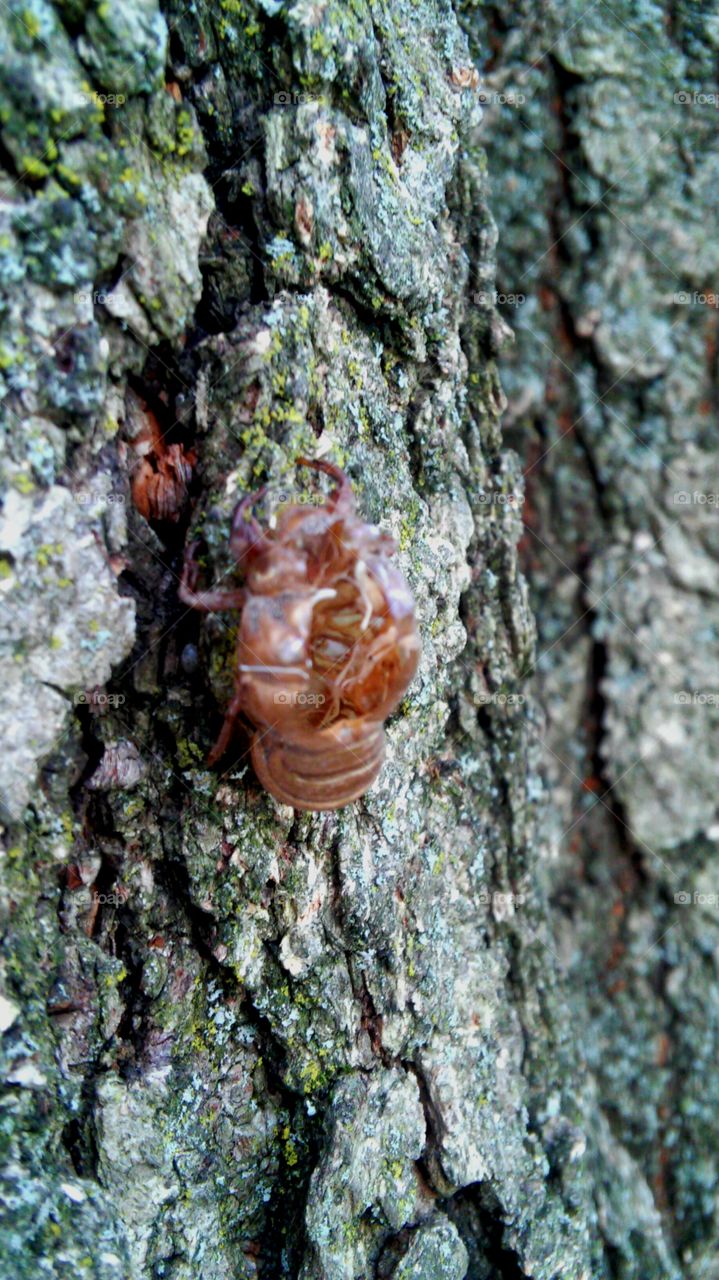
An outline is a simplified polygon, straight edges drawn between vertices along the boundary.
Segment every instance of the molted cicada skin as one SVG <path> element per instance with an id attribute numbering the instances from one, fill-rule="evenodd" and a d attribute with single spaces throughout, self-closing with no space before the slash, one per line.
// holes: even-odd
<path id="1" fill-rule="evenodd" d="M 384 756 L 384 720 L 395 709 L 416 672 L 420 651 L 413 599 L 405 579 L 393 563 L 394 540 L 356 515 L 353 493 L 344 473 L 328 462 L 297 460 L 333 476 L 338 486 L 323 506 L 288 505 L 280 509 L 272 529 L 263 530 L 247 511 L 264 491 L 241 501 L 233 517 L 230 548 L 245 571 L 245 588 L 226 592 L 197 591 L 197 568 L 189 548 L 179 596 L 187 603 L 205 610 L 243 607 L 238 634 L 236 691 L 210 761 L 217 760 L 229 745 L 236 718 L 242 713 L 256 726 L 251 748 L 253 765 L 261 783 L 276 798 L 299 809 L 332 810 L 362 796 L 379 772 Z"/>

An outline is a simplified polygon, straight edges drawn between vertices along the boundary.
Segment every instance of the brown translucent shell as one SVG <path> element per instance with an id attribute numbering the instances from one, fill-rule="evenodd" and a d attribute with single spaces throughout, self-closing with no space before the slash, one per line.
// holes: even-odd
<path id="1" fill-rule="evenodd" d="M 140 398 L 132 395 L 131 404 L 139 428 L 132 442 L 135 460 L 131 481 L 131 490 L 134 503 L 139 512 L 149 521 L 178 521 L 188 497 L 188 490 L 196 460 L 194 452 L 179 444 L 167 444 L 156 416 Z"/>
<path id="2" fill-rule="evenodd" d="M 402 574 L 393 563 L 394 540 L 356 515 L 354 496 L 345 473 L 328 462 L 296 460 L 326 473 L 336 481 L 336 488 L 323 506 L 287 505 L 279 509 L 273 528 L 263 530 L 248 512 L 264 491 L 243 500 L 234 513 L 229 547 L 246 575 L 244 587 L 227 591 L 197 590 L 198 571 L 191 546 L 186 555 L 180 597 L 188 604 L 207 611 L 240 607 L 235 694 L 209 762 L 217 760 L 230 743 L 237 717 L 244 714 L 255 727 L 251 750 L 253 765 L 261 784 L 278 800 L 299 809 L 333 810 L 361 796 L 376 778 L 384 759 L 384 721 L 398 704 L 416 671 L 420 650 L 413 597 Z"/>

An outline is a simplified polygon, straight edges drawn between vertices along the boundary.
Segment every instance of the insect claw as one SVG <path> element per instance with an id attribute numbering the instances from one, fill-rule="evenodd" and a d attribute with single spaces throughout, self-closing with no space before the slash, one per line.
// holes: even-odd
<path id="1" fill-rule="evenodd" d="M 253 547 L 259 548 L 265 537 L 262 528 L 254 517 L 247 518 L 245 513 L 264 496 L 267 490 L 267 486 L 262 486 L 259 490 L 244 497 L 239 501 L 234 510 L 231 522 L 231 530 L 229 543 L 231 552 L 239 562 Z"/>
<path id="2" fill-rule="evenodd" d="M 196 558 L 196 552 L 199 545 L 199 540 L 195 540 L 185 548 L 182 576 L 182 587 L 190 592 L 194 592 L 198 582 L 200 566 Z"/>
<path id="3" fill-rule="evenodd" d="M 245 520 L 244 514 L 247 509 L 251 507 L 263 497 L 267 491 L 267 486 L 263 485 L 258 490 L 244 496 L 238 503 L 233 513 L 233 525 L 240 519 Z M 246 522 L 258 524 L 255 520 Z"/>
<path id="4" fill-rule="evenodd" d="M 205 612 L 217 612 L 224 609 L 233 609 L 240 608 L 244 602 L 246 592 L 241 587 L 221 590 L 198 590 L 200 567 L 195 554 L 200 541 L 195 541 L 186 546 L 182 574 L 177 596 L 182 603 Z"/>
<path id="5" fill-rule="evenodd" d="M 233 737 L 237 720 L 241 713 L 242 703 L 240 695 L 235 695 L 225 715 L 220 733 L 207 758 L 207 764 L 211 767 L 225 754 Z"/>
<path id="6" fill-rule="evenodd" d="M 344 471 L 337 465 L 327 461 L 318 459 L 312 460 L 300 456 L 295 459 L 297 465 L 313 468 L 326 474 L 336 481 L 337 487 L 329 500 L 335 506 L 340 504 L 351 507 L 355 504 L 350 482 Z"/>

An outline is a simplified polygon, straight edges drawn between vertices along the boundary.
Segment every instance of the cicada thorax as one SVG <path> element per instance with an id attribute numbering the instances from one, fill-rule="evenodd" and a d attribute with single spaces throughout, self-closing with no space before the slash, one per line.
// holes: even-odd
<path id="1" fill-rule="evenodd" d="M 290 739 L 301 740 L 309 726 L 324 729 L 338 719 L 368 717 L 381 722 L 396 705 L 415 673 L 419 651 L 412 600 L 402 576 L 395 569 L 388 572 L 376 555 L 367 564 L 361 553 L 361 530 L 369 527 L 354 521 L 355 540 L 349 543 L 332 537 L 332 554 L 319 559 L 309 537 L 304 582 L 289 589 L 259 595 L 249 592 L 241 624 L 238 661 L 244 711 L 257 723 L 280 730 Z M 269 578 L 263 560 L 250 577 L 251 584 L 266 588 Z M 319 522 L 319 513 L 305 513 L 305 520 Z M 326 526 L 319 543 L 326 548 L 328 530 Z"/>
<path id="2" fill-rule="evenodd" d="M 321 602 L 313 613 L 311 652 L 313 669 L 323 677 L 332 697 L 338 715 L 371 716 L 382 721 L 396 705 L 415 673 L 419 649 L 413 610 L 397 609 L 392 594 L 394 582 L 383 583 L 373 571 L 373 562 L 367 564 L 358 556 L 336 583 L 334 597 Z M 406 592 L 404 580 L 397 574 L 398 582 Z"/>
<path id="3" fill-rule="evenodd" d="M 242 710 L 256 725 L 272 729 L 286 736 L 300 740 L 309 729 L 322 723 L 326 701 L 322 680 L 313 672 L 309 651 L 312 616 L 318 592 L 306 589 L 290 590 L 273 595 L 248 595 L 242 614 L 238 636 L 237 663 L 237 678 Z"/>

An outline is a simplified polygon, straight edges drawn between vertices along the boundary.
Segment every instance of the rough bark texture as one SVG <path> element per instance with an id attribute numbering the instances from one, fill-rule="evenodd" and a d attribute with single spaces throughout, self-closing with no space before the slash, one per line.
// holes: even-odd
<path id="1" fill-rule="evenodd" d="M 719 1275 L 717 1059 L 719 1055 L 717 813 L 719 546 L 717 464 L 719 253 L 717 229 L 717 4 L 599 3 L 586 9 L 581 4 L 519 5 L 508 15 L 500 5 L 469 12 L 474 54 L 487 50 L 485 137 L 502 249 L 497 288 L 517 338 L 501 369 L 509 406 L 504 422 L 506 438 L 522 455 L 526 478 L 525 532 L 521 553 L 538 622 L 538 687 L 546 718 L 538 733 L 550 796 L 539 847 L 549 863 L 555 945 L 566 966 L 565 983 L 596 1101 L 596 1145 L 631 1175 L 636 1197 L 600 1196 L 600 1222 L 613 1275 L 711 1277 Z M 661 1213 L 661 1236 L 635 1230 L 640 1203 L 644 1224 Z"/>
<path id="2" fill-rule="evenodd" d="M 716 311 L 671 299 L 706 291 L 717 268 L 715 115 L 706 103 L 674 103 L 673 94 L 709 89 L 719 35 L 717 7 L 637 3 L 453 8 L 439 0 L 175 3 L 29 3 L 2 9 L 2 346 L 4 438 L 0 565 L 4 825 L 2 1275 L 191 1280 L 297 1277 L 301 1280 L 556 1280 L 717 1278 L 717 931 L 711 870 L 718 835 L 709 738 L 717 640 L 716 505 L 673 495 L 709 491 L 717 400 Z M 208 581 L 231 575 L 227 521 L 238 495 L 264 482 L 308 500 L 322 489 L 293 468 L 298 454 L 325 456 L 347 467 L 365 515 L 395 533 L 419 606 L 424 651 L 420 674 L 388 728 L 388 762 L 370 794 L 338 814 L 300 814 L 277 805 L 255 783 L 242 740 L 216 770 L 204 763 L 232 688 L 233 615 L 200 620 L 176 600 L 184 541 L 201 537 Z M 484 145 L 504 244 L 498 288 L 527 295 L 504 366 L 510 451 L 499 424 L 505 402 L 493 360 L 510 333 L 495 304 L 494 228 Z M 539 674 L 534 701 L 534 625 L 518 559 L 523 484 L 519 454 L 528 471 L 527 531 L 521 544 L 539 623 Z M 488 67 L 483 128 L 474 64 Z"/>

